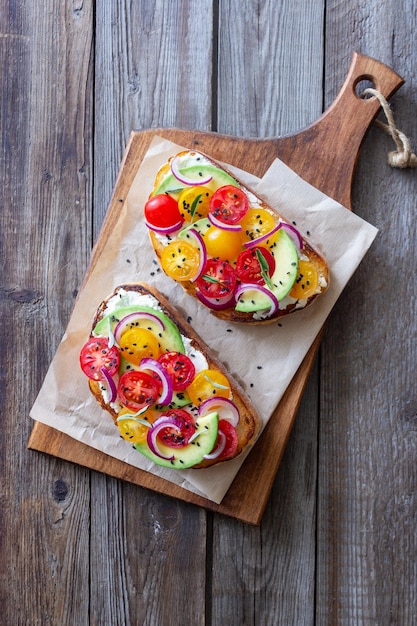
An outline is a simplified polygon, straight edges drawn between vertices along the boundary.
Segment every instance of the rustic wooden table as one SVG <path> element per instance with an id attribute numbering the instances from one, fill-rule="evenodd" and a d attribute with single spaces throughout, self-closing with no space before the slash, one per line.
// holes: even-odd
<path id="1" fill-rule="evenodd" d="M 26 448 L 33 425 L 28 415 L 65 328 L 102 223 L 131 130 L 159 127 L 211 130 L 243 137 L 274 137 L 295 132 L 314 122 L 339 92 L 355 50 L 386 63 L 407 80 L 391 101 L 397 123 L 417 144 L 416 87 L 416 6 L 414 0 L 351 2 L 284 0 L 274 2 L 199 0 L 67 1 L 0 0 L 1 116 L 1 192 L 0 235 L 3 268 L 0 285 L 1 328 L 0 567 L 0 602 L 3 625 L 205 625 L 414 624 L 417 604 L 417 518 L 416 267 L 415 224 L 416 170 L 393 170 L 385 161 L 393 142 L 377 128 L 372 128 L 363 143 L 353 187 L 353 210 L 380 229 L 379 235 L 331 314 L 261 525 L 255 527 Z"/>

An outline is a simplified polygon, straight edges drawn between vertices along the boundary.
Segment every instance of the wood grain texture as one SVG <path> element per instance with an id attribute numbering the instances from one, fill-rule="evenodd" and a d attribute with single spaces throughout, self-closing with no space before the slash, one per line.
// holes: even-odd
<path id="1" fill-rule="evenodd" d="M 4 625 L 170 624 L 173 613 L 191 624 L 414 624 L 416 600 L 416 388 L 414 199 L 416 195 L 416 172 L 393 171 L 385 164 L 391 141 L 373 128 L 363 144 L 351 200 L 354 210 L 380 228 L 379 237 L 345 291 L 327 325 L 319 357 L 309 381 L 261 525 L 255 528 L 25 448 L 32 423 L 26 418 L 66 324 L 93 243 L 97 238 L 127 140 L 133 128 L 175 126 L 257 137 L 292 134 L 315 120 L 323 107 L 335 100 L 354 50 L 382 60 L 407 80 L 391 103 L 399 125 L 416 143 L 416 0 L 377 2 L 271 2 L 115 1 L 111 3 L 44 0 L 41 8 L 28 0 L 18 3 L 0 0 L 0 74 L 2 90 L 0 165 L 0 246 L 3 264 L 0 274 L 1 345 L 0 448 L 0 598 Z"/>
<path id="2" fill-rule="evenodd" d="M 0 577 L 2 624 L 83 623 L 88 612 L 89 562 L 84 559 L 89 547 L 89 473 L 55 459 L 51 462 L 45 457 L 35 458 L 26 448 L 31 425 L 26 418 L 66 324 L 88 256 L 89 225 L 87 212 L 91 197 L 91 187 L 85 168 L 91 158 L 91 103 L 88 86 L 91 68 L 89 62 L 92 34 L 91 10 L 80 16 L 68 5 L 50 6 L 50 11 L 38 12 L 34 6 L 2 3 L 0 44 L 1 50 L 2 115 L 0 230 L 2 261 L 0 303 L 3 324 L 1 331 L 2 360 L 1 435 Z"/>
<path id="3" fill-rule="evenodd" d="M 177 124 L 185 128 L 210 128 L 211 118 L 212 2 L 200 1 L 198 11 L 192 9 L 193 2 L 152 2 L 142 0 L 134 3 L 125 1 L 97 3 L 96 10 L 95 166 L 93 218 L 95 243 L 98 236 L 131 131 L 135 129 Z M 206 520 L 204 512 L 193 507 L 182 506 L 156 493 L 148 492 L 126 482 L 121 485 L 95 473 L 92 478 L 92 570 L 91 619 L 98 624 L 122 623 L 148 625 L 169 623 L 171 614 L 181 615 L 185 623 L 204 624 L 204 593 L 190 594 L 189 588 L 205 589 Z M 117 195 L 125 198 L 126 190 L 118 189 Z M 205 68 L 205 72 L 195 71 L 196 67 Z"/>
<path id="4" fill-rule="evenodd" d="M 394 171 L 386 163 L 387 152 L 395 148 L 391 139 L 375 127 L 364 146 L 353 190 L 353 210 L 379 228 L 379 236 L 329 319 L 322 348 L 321 407 L 321 434 L 319 442 L 319 459 L 317 621 L 324 624 L 414 624 L 417 598 L 415 571 L 417 552 L 415 529 L 417 514 L 415 459 L 417 448 L 416 425 L 416 310 L 415 281 L 409 269 L 416 266 L 416 247 L 411 225 L 414 221 L 417 185 L 416 170 Z M 384 62 L 401 68 L 407 80 L 393 101 L 392 108 L 399 128 L 412 138 L 415 150 L 417 136 L 415 39 L 413 31 L 416 25 L 416 3 L 347 3 L 330 3 L 326 31 L 329 53 L 325 72 L 333 79 L 344 50 L 353 44 L 360 51 L 371 51 Z M 332 101 L 332 80 L 327 80 L 326 100 Z"/>

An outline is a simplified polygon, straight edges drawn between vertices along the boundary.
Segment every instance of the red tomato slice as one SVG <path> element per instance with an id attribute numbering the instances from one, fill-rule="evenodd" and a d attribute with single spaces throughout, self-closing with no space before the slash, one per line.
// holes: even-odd
<path id="1" fill-rule="evenodd" d="M 146 203 L 144 210 L 146 221 L 152 226 L 159 228 L 168 228 L 180 222 L 183 223 L 183 218 L 180 213 L 178 204 L 172 197 L 165 194 L 160 194 L 150 198 Z"/>
<path id="2" fill-rule="evenodd" d="M 267 267 L 267 272 L 268 277 L 271 277 L 275 270 L 275 260 L 271 252 L 265 247 L 256 246 L 243 251 L 239 254 L 236 265 L 236 269 L 237 275 L 241 282 L 248 283 L 265 284 L 263 273 L 266 269 L 261 267 L 261 263 Z M 261 262 L 260 262 L 259 258 L 261 255 Z"/>
<path id="3" fill-rule="evenodd" d="M 200 276 L 196 282 L 198 288 L 205 297 L 222 299 L 228 297 L 234 292 L 236 286 L 237 278 L 234 268 L 226 261 L 213 258 L 207 261 Z"/>
<path id="4" fill-rule="evenodd" d="M 155 378 L 146 372 L 138 371 L 127 371 L 120 378 L 118 386 L 118 395 L 122 404 L 135 411 L 138 411 L 143 408 L 155 404 L 159 396 L 160 386 Z"/>
<path id="5" fill-rule="evenodd" d="M 191 437 L 196 430 L 194 420 L 191 414 L 184 410 L 179 408 L 177 409 L 172 409 L 163 414 L 165 416 L 174 418 L 182 423 L 180 429 L 167 427 L 161 430 L 158 436 L 162 443 L 172 448 L 181 448 L 187 445 Z"/>
<path id="6" fill-rule="evenodd" d="M 221 454 L 217 458 L 217 460 L 223 460 L 228 458 L 233 455 L 237 448 L 238 444 L 238 438 L 236 430 L 234 426 L 227 420 L 221 418 L 218 425 L 219 431 L 222 431 L 226 437 L 226 444 L 224 449 Z"/>
<path id="7" fill-rule="evenodd" d="M 195 368 L 193 363 L 189 357 L 179 352 L 166 352 L 158 358 L 159 363 L 164 367 L 173 382 L 173 387 L 174 391 L 182 391 L 191 383 L 195 375 Z"/>
<path id="8" fill-rule="evenodd" d="M 117 347 L 108 347 L 108 339 L 104 338 L 91 338 L 83 347 L 80 353 L 80 364 L 83 371 L 90 379 L 98 381 L 104 380 L 105 377 L 101 370 L 104 366 L 107 370 L 111 377 L 117 372 L 120 364 L 120 356 Z"/>
<path id="9" fill-rule="evenodd" d="M 245 192 L 241 189 L 232 185 L 226 185 L 216 190 L 211 198 L 210 203 L 209 212 L 220 221 L 226 224 L 236 224 L 241 220 L 248 210 L 249 206 L 248 198 Z"/>

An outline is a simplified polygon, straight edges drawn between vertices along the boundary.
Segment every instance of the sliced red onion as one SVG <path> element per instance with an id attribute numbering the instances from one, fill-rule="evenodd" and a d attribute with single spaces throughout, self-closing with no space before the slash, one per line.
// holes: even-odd
<path id="1" fill-rule="evenodd" d="M 219 415 L 219 420 L 224 419 L 231 423 L 236 428 L 240 419 L 240 413 L 234 402 L 227 398 L 219 397 L 214 397 L 203 401 L 199 408 L 198 412 L 199 416 L 203 416 L 212 410 L 216 409 Z"/>
<path id="2" fill-rule="evenodd" d="M 208 183 L 212 180 L 212 176 L 208 176 L 205 178 L 202 177 L 197 180 L 190 179 L 180 172 L 179 167 L 179 157 L 177 154 L 171 161 L 171 169 L 172 173 L 176 179 L 185 185 L 195 186 L 198 185 L 204 185 Z"/>
<path id="3" fill-rule="evenodd" d="M 281 222 L 280 224 L 282 229 L 286 232 L 291 239 L 298 250 L 301 250 L 303 246 L 303 240 L 301 235 L 299 231 L 291 224 L 285 222 Z"/>
<path id="4" fill-rule="evenodd" d="M 226 435 L 221 431 L 218 432 L 218 437 L 215 445 L 211 453 L 204 455 L 203 459 L 209 460 L 216 459 L 222 453 L 225 448 L 227 439 L 226 440 Z"/>
<path id="5" fill-rule="evenodd" d="M 242 226 L 239 224 L 232 224 L 226 223 L 218 219 L 213 213 L 209 212 L 208 215 L 208 219 L 212 225 L 216 226 L 218 228 L 225 230 L 234 232 L 238 232 L 242 230 Z"/>
<path id="6" fill-rule="evenodd" d="M 156 323 L 159 327 L 161 331 L 165 331 L 165 326 L 161 319 L 157 316 L 149 312 L 139 310 L 129 314 L 122 318 L 115 327 L 114 334 L 115 341 L 119 344 L 122 335 L 131 325 L 140 320 L 147 319 L 151 321 Z"/>
<path id="7" fill-rule="evenodd" d="M 253 240 L 248 241 L 243 244 L 245 248 L 251 248 L 259 245 L 266 240 L 271 237 L 281 228 L 282 224 L 283 223 L 280 223 L 277 225 L 271 230 L 265 234 Z"/>
<path id="8" fill-rule="evenodd" d="M 100 370 L 103 375 L 106 382 L 107 383 L 110 394 L 110 398 L 109 402 L 113 402 L 116 400 L 117 396 L 117 387 L 114 380 L 113 379 L 106 367 L 102 367 Z"/>
<path id="9" fill-rule="evenodd" d="M 235 296 L 236 302 L 238 301 L 240 296 L 249 290 L 258 292 L 268 297 L 270 301 L 270 308 L 266 315 L 269 317 L 273 315 L 279 308 L 279 302 L 275 295 L 268 289 L 263 286 L 258 284 L 247 283 L 243 283 L 236 289 Z"/>
<path id="10" fill-rule="evenodd" d="M 199 265 L 196 274 L 189 281 L 194 282 L 201 275 L 207 260 L 207 256 L 206 247 L 203 239 L 201 235 L 197 230 L 193 228 L 189 228 L 187 232 L 194 238 L 196 243 L 196 247 L 199 249 L 200 255 Z"/>
<path id="11" fill-rule="evenodd" d="M 183 223 L 182 219 L 170 226 L 166 227 L 156 227 L 146 220 L 145 219 L 145 223 L 148 228 L 161 235 L 168 235 L 180 229 Z"/>
<path id="12" fill-rule="evenodd" d="M 198 298 L 204 305 L 213 310 L 218 311 L 224 310 L 234 305 L 235 301 L 235 295 L 233 292 L 224 298 L 211 298 L 207 297 L 199 291 L 196 291 L 196 295 Z"/>
<path id="13" fill-rule="evenodd" d="M 179 431 L 181 430 L 181 421 L 173 417 L 166 416 L 162 416 L 153 423 L 151 428 L 147 434 L 147 443 L 151 451 L 157 456 L 163 459 L 169 460 L 173 460 L 175 458 L 173 453 L 171 456 L 162 453 L 158 446 L 157 437 L 161 431 L 167 428 L 171 428 L 176 429 Z"/>
<path id="14" fill-rule="evenodd" d="M 158 361 L 150 357 L 148 358 L 143 358 L 140 363 L 139 370 L 149 370 L 157 374 L 161 381 L 162 385 L 162 389 L 158 398 L 157 403 L 163 405 L 169 404 L 172 400 L 173 394 L 173 382 L 166 370 Z"/>

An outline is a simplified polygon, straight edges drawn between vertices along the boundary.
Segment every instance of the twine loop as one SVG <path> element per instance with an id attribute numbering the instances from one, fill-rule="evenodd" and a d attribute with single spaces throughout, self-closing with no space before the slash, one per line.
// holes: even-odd
<path id="1" fill-rule="evenodd" d="M 368 88 L 363 91 L 362 96 L 370 95 L 377 98 L 385 114 L 388 124 L 376 120 L 376 122 L 385 132 L 391 136 L 397 146 L 397 150 L 388 153 L 388 162 L 392 167 L 401 168 L 413 168 L 417 167 L 417 158 L 416 154 L 412 152 L 410 142 L 406 135 L 399 130 L 396 126 L 392 112 L 388 102 L 385 98 L 378 90 L 372 88 Z"/>

